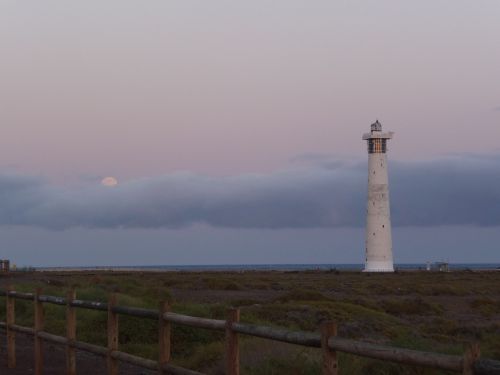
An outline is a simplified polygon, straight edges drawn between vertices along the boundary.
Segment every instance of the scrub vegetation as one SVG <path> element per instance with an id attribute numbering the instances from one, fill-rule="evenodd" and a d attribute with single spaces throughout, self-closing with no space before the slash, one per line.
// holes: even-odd
<path id="1" fill-rule="evenodd" d="M 47 272 L 19 273 L 7 278 L 0 278 L 3 288 L 10 282 L 17 291 L 31 292 L 42 286 L 44 294 L 64 296 L 69 288 L 75 287 L 79 299 L 105 301 L 110 293 L 117 293 L 120 305 L 157 309 L 160 300 L 171 301 L 172 311 L 194 316 L 224 319 L 226 309 L 231 306 L 240 306 L 242 322 L 266 325 L 297 330 L 317 331 L 323 320 L 334 320 L 338 322 L 339 336 L 408 348 L 461 355 L 465 341 L 480 341 L 482 356 L 500 360 L 500 272 L 401 272 L 393 274 L 365 274 L 332 271 L 279 272 L 161 272 L 69 272 L 63 273 Z M 241 349 L 242 373 L 251 375 L 306 374 L 320 374 L 320 351 L 251 337 L 241 337 Z M 223 333 L 173 325 L 172 358 L 175 364 L 213 374 L 222 373 Z M 120 349 L 135 354 L 153 359 L 157 358 L 157 321 L 120 316 Z M 340 368 L 344 374 L 438 374 L 443 372 L 382 362 L 340 354 Z M 77 309 L 78 340 L 102 345 L 106 344 L 106 314 L 102 312 Z M 65 333 L 65 307 L 46 304 L 46 331 L 61 335 Z M 33 326 L 32 302 L 16 300 L 16 317 L 18 325 Z M 0 318 L 5 321 L 5 298 L 0 298 Z"/>

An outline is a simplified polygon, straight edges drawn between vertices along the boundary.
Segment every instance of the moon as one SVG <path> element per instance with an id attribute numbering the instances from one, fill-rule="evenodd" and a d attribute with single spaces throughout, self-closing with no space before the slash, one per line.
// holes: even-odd
<path id="1" fill-rule="evenodd" d="M 102 179 L 101 184 L 106 187 L 114 187 L 118 185 L 118 180 L 114 177 L 109 176 Z"/>

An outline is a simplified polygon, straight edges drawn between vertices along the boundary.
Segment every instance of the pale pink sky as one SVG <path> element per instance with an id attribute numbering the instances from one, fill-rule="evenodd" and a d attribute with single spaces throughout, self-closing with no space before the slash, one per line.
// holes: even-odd
<path id="1" fill-rule="evenodd" d="M 376 117 L 397 134 L 391 145 L 391 158 L 412 159 L 452 152 L 492 152 L 497 150 L 500 132 L 500 2 L 496 1 L 428 1 L 416 2 L 386 1 L 206 1 L 112 1 L 49 2 L 3 1 L 0 7 L 0 166 L 60 180 L 112 174 L 124 179 L 162 174 L 182 170 L 214 174 L 266 172 L 289 167 L 289 159 L 304 153 L 330 153 L 364 157 L 365 146 L 359 137 Z"/>
<path id="2" fill-rule="evenodd" d="M 389 148 L 395 259 L 398 263 L 446 260 L 453 262 L 497 262 L 500 237 L 500 1 L 496 0 L 335 0 L 136 0 L 32 1 L 6 0 L 0 1 L 0 252 L 19 265 L 68 265 L 218 263 L 360 263 L 363 259 L 366 146 L 360 137 L 376 118 L 396 134 Z M 101 177 L 116 176 L 121 183 L 112 189 L 98 185 Z M 308 155 L 313 165 L 292 163 L 302 155 Z M 338 163 L 336 159 L 356 159 L 354 163 Z"/>

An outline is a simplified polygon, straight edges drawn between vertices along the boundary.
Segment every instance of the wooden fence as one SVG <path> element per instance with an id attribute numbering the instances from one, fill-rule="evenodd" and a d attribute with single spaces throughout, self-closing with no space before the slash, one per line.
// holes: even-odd
<path id="1" fill-rule="evenodd" d="M 338 337 L 336 324 L 332 322 L 324 322 L 319 333 L 294 331 L 240 323 L 239 309 L 229 309 L 225 320 L 208 319 L 182 315 L 170 312 L 168 303 L 161 302 L 158 310 L 119 306 L 115 295 L 111 295 L 107 303 L 90 301 L 78 300 L 73 289 L 65 298 L 43 295 L 40 289 L 34 293 L 22 293 L 10 290 L 0 292 L 0 296 L 6 297 L 6 322 L 0 322 L 0 328 L 6 329 L 8 368 L 16 368 L 16 332 L 32 335 L 34 339 L 34 374 L 39 375 L 43 373 L 43 341 L 66 346 L 66 374 L 75 375 L 77 370 L 75 351 L 80 350 L 107 358 L 107 374 L 114 375 L 118 374 L 118 363 L 124 362 L 155 371 L 161 374 L 202 375 L 198 372 L 174 366 L 170 363 L 171 341 L 171 324 L 176 324 L 225 332 L 225 366 L 227 375 L 240 375 L 239 348 L 239 334 L 252 336 L 309 347 L 320 348 L 322 352 L 322 375 L 338 375 L 337 351 L 380 360 L 445 370 L 470 375 L 500 375 L 500 361 L 481 359 L 478 344 L 467 345 L 463 356 L 442 354 L 404 349 L 372 344 Z M 158 321 L 159 359 L 155 361 L 132 355 L 118 350 L 118 318 L 120 314 Z M 103 347 L 76 340 L 76 308 L 96 310 L 107 312 L 107 325 L 108 347 Z M 66 337 L 58 336 L 44 331 L 44 303 L 66 306 Z M 15 299 L 34 301 L 34 328 L 23 327 L 15 324 Z"/>

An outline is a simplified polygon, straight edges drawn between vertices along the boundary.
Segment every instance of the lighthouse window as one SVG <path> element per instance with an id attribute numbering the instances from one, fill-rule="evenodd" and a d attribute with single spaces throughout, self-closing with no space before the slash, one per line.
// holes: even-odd
<path id="1" fill-rule="evenodd" d="M 385 153 L 387 149 L 386 145 L 388 140 L 379 138 L 374 138 L 376 139 L 369 139 L 368 142 L 368 153 Z"/>

